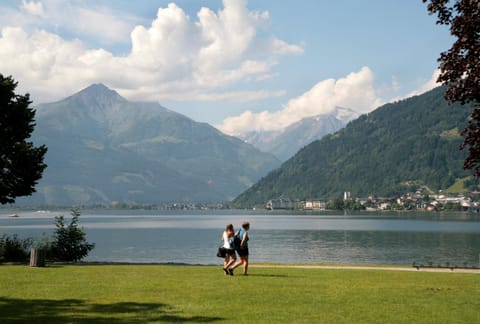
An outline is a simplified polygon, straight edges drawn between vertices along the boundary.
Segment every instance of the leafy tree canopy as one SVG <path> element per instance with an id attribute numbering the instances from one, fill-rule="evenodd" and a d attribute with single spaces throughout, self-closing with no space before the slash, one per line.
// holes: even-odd
<path id="1" fill-rule="evenodd" d="M 440 54 L 439 60 L 441 73 L 437 81 L 446 83 L 447 87 L 445 97 L 450 103 L 457 102 L 463 104 L 472 102 L 475 106 L 468 125 L 463 131 L 464 142 L 462 148 L 468 147 L 469 153 L 464 164 L 464 169 L 474 169 L 475 176 L 480 177 L 480 4 L 478 0 L 422 0 L 427 3 L 429 12 L 438 16 L 437 24 L 450 26 L 450 32 L 456 39 L 450 49 Z"/>
<path id="2" fill-rule="evenodd" d="M 29 98 L 29 94 L 21 95 L 14 94 L 18 83 L 10 76 L 5 77 L 0 73 L 0 203 L 2 204 L 15 202 L 15 198 L 21 196 L 27 196 L 35 192 L 34 186 L 41 177 L 46 165 L 43 161 L 47 148 L 43 145 L 39 147 L 34 147 L 33 143 L 27 141 L 34 129 L 35 124 L 34 121 L 35 111 L 28 106 L 32 103 Z"/>

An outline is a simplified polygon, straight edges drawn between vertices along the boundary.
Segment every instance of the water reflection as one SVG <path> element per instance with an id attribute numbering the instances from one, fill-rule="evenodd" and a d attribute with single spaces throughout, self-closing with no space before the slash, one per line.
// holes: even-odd
<path id="1" fill-rule="evenodd" d="M 439 264 L 449 263 L 460 265 L 467 263 L 471 265 L 478 265 L 478 255 L 480 251 L 480 235 L 465 233 L 408 232 L 378 231 L 319 231 L 304 230 L 300 231 L 255 231 L 255 238 L 257 258 L 263 261 L 271 260 L 281 262 L 340 263 L 391 264 L 411 264 L 415 261 L 425 263 L 430 261 Z M 268 245 L 263 243 L 269 241 Z"/>
<path id="2" fill-rule="evenodd" d="M 221 261 L 215 257 L 215 251 L 220 242 L 220 236 L 225 225 L 232 222 L 236 227 L 247 218 L 252 223 L 250 248 L 252 262 L 325 263 L 387 264 L 411 265 L 414 261 L 433 264 L 479 265 L 480 243 L 480 219 L 478 214 L 419 213 L 365 214 L 344 214 L 276 213 L 232 211 L 204 212 L 115 211 L 89 212 L 83 211 L 80 220 L 80 225 L 86 229 L 88 241 L 97 243 L 87 260 L 94 261 L 138 262 L 172 262 L 198 264 L 217 264 Z M 9 218 L 8 211 L 0 214 L 0 233 L 17 234 L 21 237 L 41 237 L 42 233 L 51 233 L 54 229 L 53 217 L 62 214 L 68 218 L 69 212 L 47 213 L 25 212 L 15 219 Z"/>

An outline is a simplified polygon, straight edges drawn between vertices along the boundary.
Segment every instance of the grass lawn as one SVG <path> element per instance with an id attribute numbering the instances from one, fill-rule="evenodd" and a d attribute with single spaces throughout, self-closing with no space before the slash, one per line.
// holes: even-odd
<path id="1" fill-rule="evenodd" d="M 228 322 L 341 323 L 480 323 L 480 274 L 406 272 L 402 271 L 271 268 L 251 268 L 249 277 L 242 276 L 239 268 L 236 276 L 224 276 L 221 266 L 116 265 L 88 265 L 50 266 L 43 268 L 3 265 L 0 269 L 0 323 L 66 323 L 70 322 L 117 323 L 184 322 Z"/>

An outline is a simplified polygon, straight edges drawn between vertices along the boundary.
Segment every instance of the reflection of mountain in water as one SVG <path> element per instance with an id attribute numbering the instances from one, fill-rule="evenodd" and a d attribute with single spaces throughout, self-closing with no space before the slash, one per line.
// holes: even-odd
<path id="1" fill-rule="evenodd" d="M 464 232 L 446 233 L 440 232 L 398 231 L 376 231 L 350 230 L 329 230 L 271 231 L 256 233 L 255 240 L 267 240 L 271 243 L 267 246 L 261 243 L 256 247 L 257 259 L 267 262 L 310 263 L 343 264 L 370 264 L 411 265 L 415 262 L 427 265 L 431 262 L 435 265 L 446 266 L 447 264 L 459 267 L 478 267 L 477 247 L 480 243 L 480 233 Z M 283 253 L 276 252 L 276 250 L 283 251 Z"/>

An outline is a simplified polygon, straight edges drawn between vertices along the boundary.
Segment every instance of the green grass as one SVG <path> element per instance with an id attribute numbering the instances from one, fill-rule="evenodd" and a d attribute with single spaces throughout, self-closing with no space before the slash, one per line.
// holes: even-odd
<path id="1" fill-rule="evenodd" d="M 448 193 L 464 193 L 468 192 L 468 188 L 465 187 L 465 182 L 471 178 L 469 177 L 464 177 L 466 178 L 458 179 L 457 179 L 455 183 L 451 186 L 445 190 Z"/>
<path id="2" fill-rule="evenodd" d="M 182 322 L 317 323 L 480 323 L 480 274 L 408 272 L 400 271 L 303 269 L 283 268 L 251 268 L 248 278 L 239 274 L 232 277 L 223 275 L 222 267 L 202 266 L 123 265 L 74 265 L 68 266 L 51 266 L 44 268 L 33 268 L 26 266 L 0 266 L 0 323 L 67 323 L 71 322 L 116 323 Z"/>

